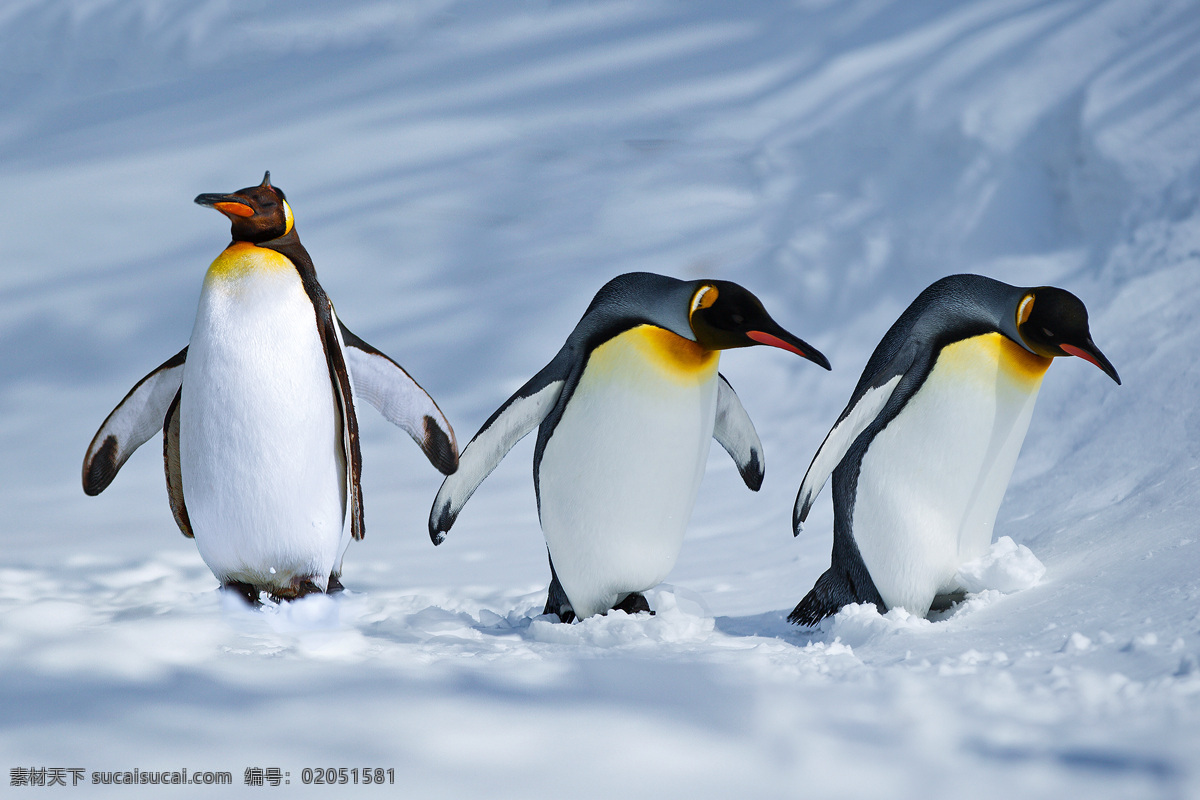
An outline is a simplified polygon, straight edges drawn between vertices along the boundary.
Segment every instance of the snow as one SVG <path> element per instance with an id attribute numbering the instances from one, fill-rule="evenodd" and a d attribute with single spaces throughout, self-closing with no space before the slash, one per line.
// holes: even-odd
<path id="1" fill-rule="evenodd" d="M 0 10 L 0 452 L 0 677 L 4 766 L 230 770 L 236 786 L 180 789 L 193 798 L 273 791 L 241 786 L 245 767 L 282 767 L 298 796 L 327 796 L 337 789 L 299 785 L 304 767 L 394 767 L 398 790 L 406 797 L 824 797 L 1198 797 L 1200 786 L 1200 536 L 1196 531 L 1200 369 L 1200 7 L 1188 0 L 882 0 L 465 2 L 237 4 L 213 0 L 13 0 Z M 256 183 L 266 168 L 286 191 L 323 283 L 348 327 L 398 360 L 436 398 L 464 443 L 495 408 L 553 355 L 601 283 L 626 270 L 734 279 L 758 294 L 776 319 L 830 357 L 832 374 L 767 347 L 726 353 L 721 365 L 762 436 L 768 469 L 761 493 L 747 492 L 726 454 L 714 448 L 682 554 L 667 583 L 648 594 L 657 617 L 614 614 L 567 627 L 539 618 L 548 576 L 529 472 L 533 442 L 523 440 L 477 491 L 443 546 L 431 547 L 424 522 L 441 480 L 410 440 L 367 407 L 362 416 L 367 537 L 346 554 L 343 594 L 252 611 L 220 593 L 192 543 L 175 532 L 153 439 L 97 499 L 78 485 L 81 457 L 98 424 L 136 381 L 187 342 L 203 270 L 225 242 L 225 222 L 190 198 Z M 825 493 L 795 540 L 789 519 L 798 484 L 880 336 L 924 285 L 960 270 L 1070 289 L 1088 304 L 1095 340 L 1121 373 L 1122 387 L 1077 358 L 1050 368 L 986 558 L 968 567 L 974 594 L 929 619 L 853 606 L 811 631 L 786 624 L 786 615 L 828 564 L 833 514 Z M 95 797 L 132 793 L 96 785 Z"/>
<path id="2" fill-rule="evenodd" d="M 976 594 L 990 590 L 1008 594 L 1027 589 L 1038 584 L 1046 572 L 1046 568 L 1026 545 L 1018 545 L 1010 536 L 1001 536 L 992 543 L 989 552 L 978 558 L 960 565 L 956 578 L 957 583 L 968 592 Z"/>

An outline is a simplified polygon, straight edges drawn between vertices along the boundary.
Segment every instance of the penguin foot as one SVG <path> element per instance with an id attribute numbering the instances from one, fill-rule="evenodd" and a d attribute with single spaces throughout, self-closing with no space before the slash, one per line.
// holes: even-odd
<path id="1" fill-rule="evenodd" d="M 930 607 L 930 612 L 937 612 L 949 610 L 952 605 L 965 601 L 966 594 L 965 589 L 949 593 L 935 596 Z"/>
<path id="2" fill-rule="evenodd" d="M 314 593 L 337 593 L 345 589 L 336 576 L 331 575 L 324 591 L 313 578 L 294 578 L 288 586 L 256 586 L 242 581 L 226 581 L 221 588 L 235 593 L 241 597 L 252 607 L 262 607 L 261 592 L 266 592 L 269 598 L 275 602 L 292 601 Z"/>
<path id="3" fill-rule="evenodd" d="M 558 617 L 559 621 L 563 623 L 571 623 L 576 620 L 576 616 L 569 602 L 563 594 L 560 601 L 555 598 L 552 587 L 550 595 L 542 612 L 543 615 L 552 614 Z"/>
<path id="4" fill-rule="evenodd" d="M 568 605 L 562 607 L 558 610 L 549 609 L 549 608 L 543 610 L 543 614 L 553 614 L 558 617 L 559 622 L 569 624 L 574 622 L 577 618 L 572 608 Z"/>
<path id="5" fill-rule="evenodd" d="M 261 607 L 260 590 L 256 587 L 247 583 L 235 581 L 230 581 L 223 584 L 222 589 L 234 593 L 243 599 L 247 604 L 253 608 Z"/>
<path id="6" fill-rule="evenodd" d="M 642 612 L 647 612 L 652 616 L 656 614 L 650 607 L 645 597 L 641 593 L 635 592 L 628 595 L 613 607 L 614 610 L 621 610 L 630 615 Z"/>
<path id="7" fill-rule="evenodd" d="M 312 577 L 297 577 L 292 579 L 288 586 L 274 586 L 267 589 L 271 599 L 277 602 L 297 600 L 310 594 L 325 592 Z"/>

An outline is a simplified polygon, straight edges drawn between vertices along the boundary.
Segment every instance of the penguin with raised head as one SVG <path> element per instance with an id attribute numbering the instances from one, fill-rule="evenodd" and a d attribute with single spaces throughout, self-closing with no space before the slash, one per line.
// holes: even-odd
<path id="1" fill-rule="evenodd" d="M 873 603 L 882 611 L 898 607 L 924 617 L 936 599 L 962 593 L 955 580 L 959 566 L 984 554 L 990 546 L 995 519 L 1025 435 L 1045 371 L 1056 356 L 1076 356 L 1091 362 L 1120 385 L 1116 370 L 1092 341 L 1085 305 L 1073 294 L 1055 287 L 1020 288 L 978 275 L 955 275 L 941 279 L 924 290 L 892 326 L 872 354 L 847 405 L 813 459 L 800 487 L 792 519 L 797 536 L 818 494 L 832 472 L 834 513 L 832 564 L 788 617 L 794 624 L 813 625 L 850 603 Z"/>
<path id="2" fill-rule="evenodd" d="M 182 534 L 195 539 L 200 555 L 223 586 L 257 603 L 261 591 L 278 600 L 340 589 L 342 558 L 350 540 L 364 535 L 356 397 L 362 397 L 413 437 L 437 470 L 450 475 L 457 467 L 457 448 L 452 428 L 429 395 L 396 363 L 349 331 L 338 319 L 295 228 L 293 214 L 283 192 L 271 184 L 269 171 L 260 185 L 225 194 L 200 194 L 194 202 L 220 211 L 232 221 L 232 241 L 206 271 L 189 345 L 137 383 L 105 420 L 88 449 L 83 466 L 83 491 L 94 496 L 107 488 L 131 453 L 161 428 L 164 432 L 164 461 L 170 505 Z"/>
<path id="3" fill-rule="evenodd" d="M 730 385 L 717 371 L 720 350 L 762 344 L 788 350 L 829 369 L 824 356 L 774 322 L 754 295 L 736 283 L 714 280 L 685 281 L 649 273 L 621 275 L 602 287 L 556 356 L 497 410 L 463 451 L 459 471 L 445 480 L 431 510 L 429 529 L 434 544 L 440 544 L 472 493 L 517 441 L 539 426 L 534 456 L 534 482 L 540 520 L 549 552 L 551 580 L 545 612 L 567 622 L 616 609 L 632 612 L 651 610 L 642 592 L 660 583 L 674 566 L 705 468 L 710 442 L 714 437 L 733 458 L 746 485 L 757 492 L 763 477 L 762 447 L 752 423 Z"/>

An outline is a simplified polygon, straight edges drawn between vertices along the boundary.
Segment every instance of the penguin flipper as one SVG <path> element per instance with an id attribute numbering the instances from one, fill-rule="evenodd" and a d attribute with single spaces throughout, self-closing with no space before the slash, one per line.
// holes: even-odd
<path id="1" fill-rule="evenodd" d="M 162 428 L 167 411 L 181 387 L 187 346 L 139 381 L 107 417 L 91 441 L 83 462 L 82 475 L 83 489 L 88 496 L 96 496 L 109 486 L 123 464 L 136 449 Z"/>
<path id="2" fill-rule="evenodd" d="M 546 380 L 544 370 L 531 380 L 498 409 L 462 451 L 457 471 L 445 479 L 434 501 L 429 518 L 429 530 L 431 539 L 435 545 L 441 543 L 461 510 L 475 490 L 513 446 L 542 422 L 558 402 L 565 380 Z"/>
<path id="3" fill-rule="evenodd" d="M 855 441 L 878 416 L 888 402 L 904 374 L 904 370 L 887 369 L 881 375 L 887 379 L 882 382 L 873 382 L 861 387 L 862 391 L 856 393 L 824 440 L 811 462 L 799 489 L 793 512 L 793 525 L 794 535 L 798 535 L 817 496 L 834 470 L 841 462 Z"/>
<path id="4" fill-rule="evenodd" d="M 713 436 L 733 459 L 746 485 L 754 492 L 760 489 L 764 475 L 763 448 L 754 426 L 736 394 L 724 376 L 719 374 L 716 416 Z"/>
<path id="5" fill-rule="evenodd" d="M 164 433 L 164 462 L 170 507 L 174 518 L 182 534 L 188 538 L 194 538 L 184 498 L 180 464 L 179 435 L 180 426 L 178 413 L 181 396 L 181 391 L 177 391 L 166 415 L 163 427 Z"/>
<path id="6" fill-rule="evenodd" d="M 430 395 L 395 361 L 353 333 L 339 319 L 339 325 L 344 343 L 347 364 L 356 394 L 369 402 L 388 420 L 408 433 L 419 446 L 436 469 L 447 475 L 454 473 L 458 466 L 458 449 L 453 429 Z"/>
<path id="7" fill-rule="evenodd" d="M 361 479 L 362 462 L 360 438 L 354 399 L 354 386 L 347 361 L 347 348 L 342 337 L 342 328 L 332 303 L 317 284 L 314 294 L 310 294 L 317 312 L 319 327 L 328 364 L 334 393 L 341 419 L 341 430 L 345 470 L 346 506 L 343 519 L 348 521 L 352 539 L 363 540 L 365 533 Z"/>

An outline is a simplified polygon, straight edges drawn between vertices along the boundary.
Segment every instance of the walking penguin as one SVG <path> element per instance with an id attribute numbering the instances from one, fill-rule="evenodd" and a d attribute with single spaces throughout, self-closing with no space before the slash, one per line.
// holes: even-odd
<path id="1" fill-rule="evenodd" d="M 961 564 L 983 555 L 990 545 L 995 518 L 1024 439 L 1044 374 L 1054 357 L 1077 356 L 1097 366 L 1119 384 L 1118 373 L 1092 341 L 1085 306 L 1075 295 L 1055 287 L 1019 288 L 979 275 L 952 275 L 927 287 L 890 328 L 871 356 L 846 407 L 814 457 L 800 487 L 792 520 L 796 535 L 831 472 L 833 479 L 834 535 L 831 565 L 788 617 L 794 624 L 813 625 L 850 603 L 875 603 L 881 612 L 898 606 L 923 617 L 937 598 L 961 591 L 954 579 Z"/>
<path id="2" fill-rule="evenodd" d="M 601 288 L 557 355 L 493 414 L 464 450 L 459 471 L 445 480 L 430 511 L 429 530 L 433 542 L 440 545 L 470 495 L 518 440 L 539 426 L 534 456 L 534 487 L 550 560 L 551 580 L 545 612 L 568 622 L 617 608 L 631 613 L 651 610 L 642 592 L 663 581 L 675 563 L 702 477 L 713 437 L 731 454 L 748 488 L 759 490 L 763 476 L 762 448 L 753 425 L 729 383 L 717 371 L 720 350 L 762 344 L 793 352 L 828 369 L 826 357 L 775 323 L 755 296 L 736 283 L 714 280 L 685 281 L 649 273 L 630 273 L 615 278 Z"/>

